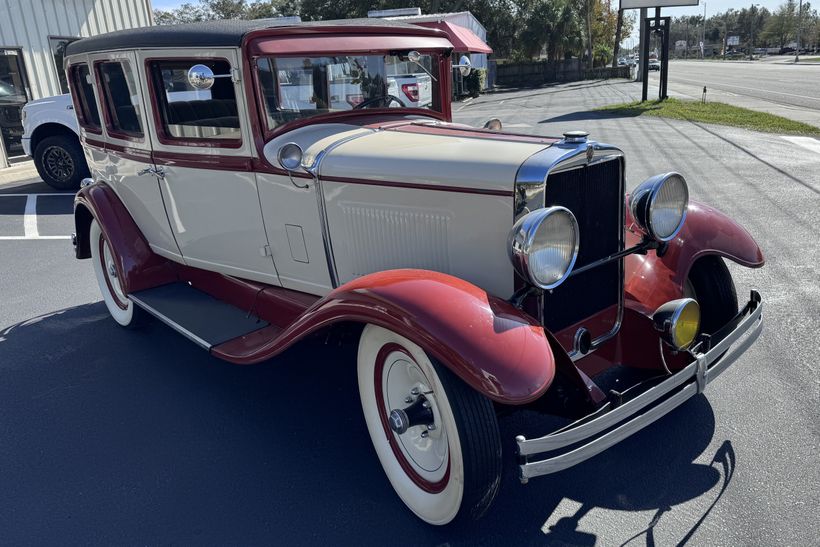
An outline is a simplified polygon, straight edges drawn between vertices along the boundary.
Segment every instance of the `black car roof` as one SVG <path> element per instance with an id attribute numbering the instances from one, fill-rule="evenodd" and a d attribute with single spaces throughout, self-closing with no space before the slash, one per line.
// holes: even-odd
<path id="1" fill-rule="evenodd" d="M 296 22 L 292 19 L 285 18 L 273 19 L 241 20 L 235 19 L 173 25 L 162 25 L 123 30 L 82 39 L 71 43 L 66 50 L 66 56 L 112 50 L 142 48 L 185 47 L 239 47 L 245 35 L 254 31 L 269 29 L 302 29 L 306 32 L 315 32 L 352 31 L 356 28 L 361 31 L 373 32 L 382 28 L 388 33 L 399 31 L 406 34 L 439 35 L 441 32 L 415 25 L 382 19 L 353 19 L 306 22 Z"/>

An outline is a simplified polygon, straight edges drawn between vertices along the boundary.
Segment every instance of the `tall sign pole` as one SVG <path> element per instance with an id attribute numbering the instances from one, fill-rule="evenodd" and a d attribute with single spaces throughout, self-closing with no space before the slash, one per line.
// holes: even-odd
<path id="1" fill-rule="evenodd" d="M 801 45 L 801 41 L 800 39 L 801 35 L 802 15 L 802 0 L 800 0 L 799 3 L 798 13 L 797 36 L 796 45 L 797 45 L 795 53 L 795 63 L 799 62 L 799 53 Z"/>

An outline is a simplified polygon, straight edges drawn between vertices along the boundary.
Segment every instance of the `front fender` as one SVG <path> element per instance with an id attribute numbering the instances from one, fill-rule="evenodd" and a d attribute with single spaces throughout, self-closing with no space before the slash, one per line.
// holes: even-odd
<path id="1" fill-rule="evenodd" d="M 648 312 L 654 311 L 660 305 L 683 295 L 685 283 L 691 267 L 697 259 L 709 255 L 721 256 L 747 267 L 756 268 L 763 266 L 765 260 L 761 249 L 751 235 L 740 225 L 721 211 L 699 202 L 690 202 L 684 226 L 674 240 L 670 241 L 666 251 L 661 258 L 651 251 L 645 255 L 630 254 L 625 260 L 625 292 L 627 297 L 636 301 Z M 640 240 L 639 236 L 627 230 L 627 246 L 636 245 Z M 628 217 L 627 226 L 633 222 Z"/>
<path id="2" fill-rule="evenodd" d="M 124 290 L 129 293 L 171 282 L 176 280 L 176 275 L 165 259 L 153 253 L 147 241 L 122 202 L 111 187 L 104 183 L 98 182 L 80 189 L 74 201 L 77 258 L 91 258 L 91 253 L 89 236 L 91 221 L 96 219 L 115 256 L 115 266 Z"/>
<path id="3" fill-rule="evenodd" d="M 507 404 L 523 404 L 536 399 L 548 389 L 555 375 L 555 362 L 548 338 L 537 321 L 508 303 L 461 279 L 437 272 L 410 269 L 379 272 L 361 277 L 338 288 L 317 302 L 279 335 L 240 359 L 228 354 L 228 347 L 212 347 L 213 354 L 234 362 L 250 363 L 259 362 L 274 356 L 308 334 L 338 322 L 372 323 L 394 331 L 414 342 L 449 368 L 471 387 L 495 401 Z"/>

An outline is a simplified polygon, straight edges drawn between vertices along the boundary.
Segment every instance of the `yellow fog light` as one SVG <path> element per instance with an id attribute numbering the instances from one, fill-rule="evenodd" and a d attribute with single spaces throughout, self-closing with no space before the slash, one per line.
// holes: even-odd
<path id="1" fill-rule="evenodd" d="M 655 328 L 660 332 L 663 339 L 676 349 L 683 349 L 689 346 L 694 340 L 699 330 L 700 316 L 699 306 L 695 300 L 690 298 L 684 298 L 668 302 L 659 307 L 654 313 L 652 318 Z"/>

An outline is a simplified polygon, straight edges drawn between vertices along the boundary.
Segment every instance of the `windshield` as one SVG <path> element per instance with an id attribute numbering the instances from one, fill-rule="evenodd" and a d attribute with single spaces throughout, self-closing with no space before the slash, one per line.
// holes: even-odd
<path id="1" fill-rule="evenodd" d="M 421 108 L 439 111 L 438 64 L 431 55 L 422 55 L 418 63 L 411 62 L 403 55 L 349 55 L 329 57 L 262 57 L 257 60 L 257 68 L 270 129 L 291 121 L 327 113 L 372 108 Z"/>

